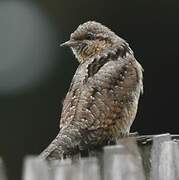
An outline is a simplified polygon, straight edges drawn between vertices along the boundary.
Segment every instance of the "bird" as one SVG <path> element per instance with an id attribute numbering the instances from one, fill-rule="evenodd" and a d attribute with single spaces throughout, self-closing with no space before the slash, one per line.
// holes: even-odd
<path id="1" fill-rule="evenodd" d="M 136 59 L 132 50 L 124 39 L 120 37 L 107 27 L 96 21 L 88 21 L 78 26 L 78 28 L 71 34 L 70 38 L 71 39 L 60 45 L 70 48 L 78 61 L 79 65 L 74 75 L 63 103 L 62 111 L 60 121 L 60 129 L 58 134 L 54 140 L 51 143 L 40 155 L 41 159 L 51 160 L 62 159 L 65 157 L 70 157 L 79 152 L 85 150 L 114 143 L 120 138 L 128 136 L 130 131 L 130 128 L 135 118 L 137 112 L 139 99 L 140 96 L 143 92 L 143 69 L 139 62 Z"/>

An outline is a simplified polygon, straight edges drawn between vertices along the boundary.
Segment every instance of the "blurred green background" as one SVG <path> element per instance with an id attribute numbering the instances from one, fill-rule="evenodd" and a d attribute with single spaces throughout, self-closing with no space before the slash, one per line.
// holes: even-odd
<path id="1" fill-rule="evenodd" d="M 66 0 L 0 0 L 0 154 L 3 158 L 7 168 L 7 172 L 10 180 L 19 180 L 21 176 L 22 161 L 24 156 L 30 154 L 39 154 L 51 141 L 57 135 L 62 102 L 68 89 L 70 82 L 78 64 L 69 49 L 64 49 L 60 48 L 60 43 L 66 41 L 79 24 L 89 20 L 99 21 L 110 28 L 118 34 L 128 41 L 136 56 L 145 69 L 144 76 L 144 94 L 140 101 L 139 110 L 134 124 L 132 130 L 137 131 L 141 134 L 151 134 L 168 132 L 173 133 L 178 133 L 178 101 L 179 53 L 178 47 L 179 37 L 179 1 L 175 0 L 109 0 L 111 1 L 103 0 L 76 0 L 74 1 Z"/>

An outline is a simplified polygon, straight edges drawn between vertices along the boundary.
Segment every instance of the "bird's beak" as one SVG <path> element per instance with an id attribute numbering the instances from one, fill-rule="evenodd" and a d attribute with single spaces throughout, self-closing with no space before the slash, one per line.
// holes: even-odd
<path id="1" fill-rule="evenodd" d="M 73 47 L 79 44 L 77 43 L 79 42 L 72 40 L 68 40 L 70 41 L 66 41 L 66 42 L 61 44 L 60 46 L 63 47 Z"/>

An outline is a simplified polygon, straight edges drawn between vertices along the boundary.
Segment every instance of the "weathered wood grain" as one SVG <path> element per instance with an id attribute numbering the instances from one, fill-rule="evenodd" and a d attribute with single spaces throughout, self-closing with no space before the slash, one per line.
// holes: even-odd
<path id="1" fill-rule="evenodd" d="M 84 154 L 81 156 L 79 152 L 73 159 L 55 160 L 57 161 L 48 162 L 41 160 L 35 156 L 29 156 L 24 160 L 23 173 L 23 180 L 179 180 L 179 135 L 162 134 L 160 135 L 147 135 L 141 136 L 137 135 L 133 137 L 124 138 L 119 140 L 116 145 L 105 146 L 104 148 L 89 150 L 87 154 L 87 157 L 83 158 Z M 4 169 L 3 161 L 0 158 L 0 180 L 7 180 Z"/>
<path id="2" fill-rule="evenodd" d="M 137 147 L 135 138 L 123 138 L 125 139 L 121 139 L 118 143 L 118 145 L 106 147 L 104 149 L 104 180 L 124 180 L 122 179 L 129 180 L 145 180 L 145 178 L 142 164 L 142 160 L 139 152 Z"/>

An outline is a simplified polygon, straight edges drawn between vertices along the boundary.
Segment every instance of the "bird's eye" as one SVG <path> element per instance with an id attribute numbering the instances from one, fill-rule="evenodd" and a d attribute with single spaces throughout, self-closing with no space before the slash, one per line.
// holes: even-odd
<path id="1" fill-rule="evenodd" d="M 94 34 L 89 32 L 89 33 L 86 34 L 85 37 L 86 40 L 94 40 L 95 39 L 95 35 Z"/>

